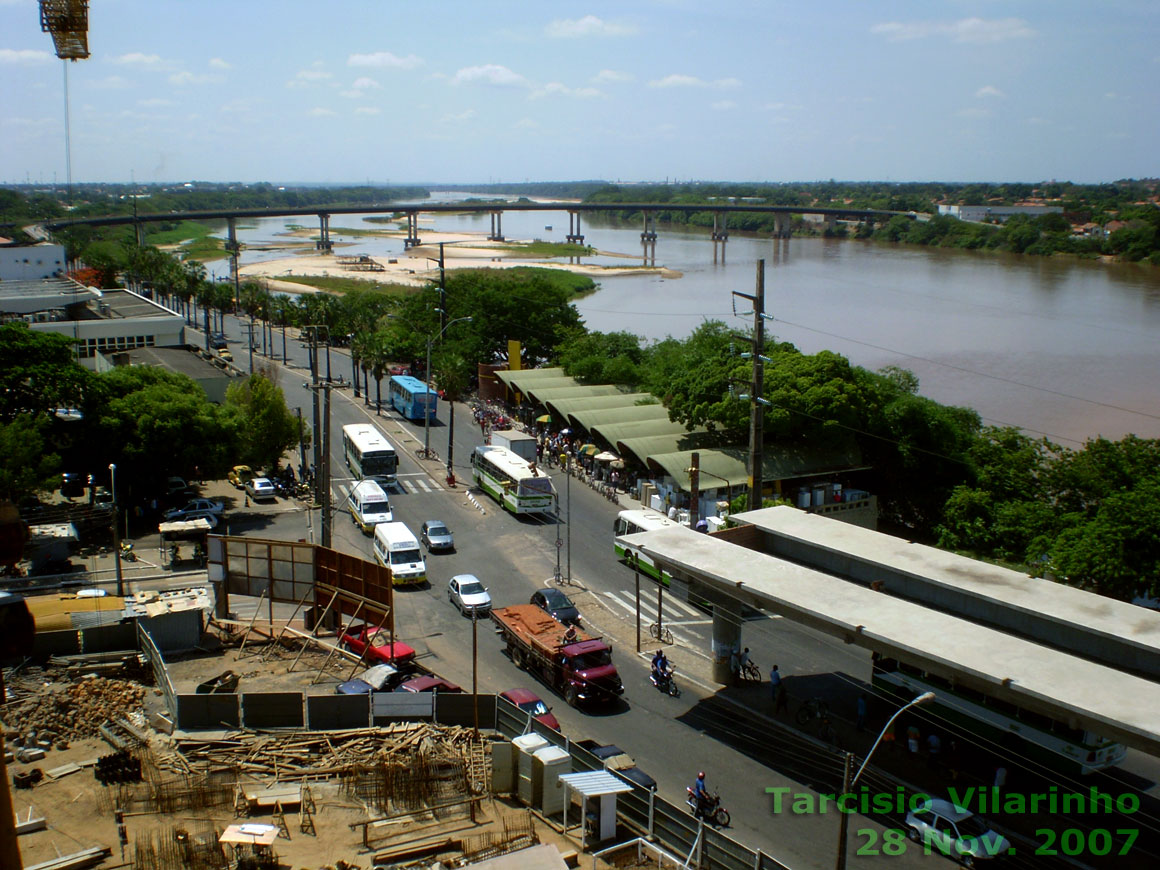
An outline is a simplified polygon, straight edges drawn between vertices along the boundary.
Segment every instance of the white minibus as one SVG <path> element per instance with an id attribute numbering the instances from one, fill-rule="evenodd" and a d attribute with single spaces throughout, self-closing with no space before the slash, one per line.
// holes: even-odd
<path id="1" fill-rule="evenodd" d="M 388 496 L 378 482 L 369 479 L 358 482 L 352 489 L 348 501 L 349 511 L 355 524 L 366 534 L 370 535 L 378 524 L 391 522 L 393 518 Z"/>
<path id="2" fill-rule="evenodd" d="M 396 586 L 404 585 L 421 584 L 426 580 L 426 570 L 418 539 L 403 522 L 387 522 L 376 525 L 374 529 L 374 555 L 377 562 L 391 570 L 392 584 Z"/>

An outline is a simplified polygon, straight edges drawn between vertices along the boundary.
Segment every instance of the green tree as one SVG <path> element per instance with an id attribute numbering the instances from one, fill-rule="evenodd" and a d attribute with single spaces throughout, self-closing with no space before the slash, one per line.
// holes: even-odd
<path id="1" fill-rule="evenodd" d="M 20 321 L 0 325 L 0 421 L 10 421 L 18 415 L 26 413 L 47 413 L 56 408 L 67 407 L 86 408 L 86 401 L 93 386 L 92 374 L 74 360 L 74 340 L 62 335 L 32 329 Z"/>
<path id="2" fill-rule="evenodd" d="M 285 452 L 299 441 L 299 426 L 297 418 L 287 407 L 282 390 L 263 373 L 257 372 L 243 381 L 231 385 L 227 391 L 226 409 L 235 412 L 240 423 L 240 434 L 238 454 L 240 461 L 255 467 L 275 468 Z"/>
<path id="3" fill-rule="evenodd" d="M 22 414 L 6 422 L 0 422 L 0 502 L 7 500 L 17 502 L 22 498 L 40 491 L 52 489 L 59 478 L 53 480 L 61 471 L 60 455 L 48 449 L 45 432 L 49 424 L 47 417 Z"/>
<path id="4" fill-rule="evenodd" d="M 645 357 L 639 337 L 626 332 L 602 333 L 577 329 L 567 336 L 557 349 L 557 360 L 567 373 L 583 383 L 594 384 L 616 384 L 634 386 L 642 380 L 641 366 Z"/>

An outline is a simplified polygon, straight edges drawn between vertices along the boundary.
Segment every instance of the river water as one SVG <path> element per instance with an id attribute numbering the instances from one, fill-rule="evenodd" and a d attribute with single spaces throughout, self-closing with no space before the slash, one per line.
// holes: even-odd
<path id="1" fill-rule="evenodd" d="M 988 423 L 1014 425 L 1074 448 L 1090 437 L 1160 436 L 1160 269 L 1133 265 L 892 246 L 848 240 L 801 238 L 780 241 L 732 234 L 724 263 L 713 263 L 713 246 L 704 232 L 661 228 L 656 248 L 656 263 L 683 273 L 679 279 L 647 274 L 603 278 L 598 292 L 576 303 L 589 328 L 603 331 L 624 330 L 652 339 L 684 336 L 706 319 L 722 319 L 742 330 L 753 318 L 735 316 L 731 291 L 754 292 L 757 259 L 765 260 L 766 311 L 775 317 L 766 332 L 809 353 L 829 348 L 870 369 L 893 364 L 912 370 L 920 379 L 920 393 L 940 402 L 975 408 Z M 507 238 L 563 241 L 568 229 L 567 212 L 504 213 L 503 230 Z M 585 242 L 605 252 L 640 255 L 639 227 L 619 227 L 584 218 Z M 334 216 L 331 231 L 333 240 L 355 242 L 347 251 L 382 256 L 403 256 L 402 240 L 343 236 L 339 227 L 384 228 L 359 216 Z M 314 219 L 269 218 L 238 230 L 242 244 L 271 243 L 294 221 L 315 229 Z M 439 215 L 420 224 L 420 230 L 488 233 L 491 219 L 485 215 Z M 252 249 L 242 255 L 243 264 L 287 254 Z M 623 266 L 634 261 L 598 255 L 583 262 Z M 454 201 L 464 194 L 433 194 L 431 201 Z M 748 311 L 747 302 L 738 299 L 737 312 Z M 224 262 L 209 267 L 223 272 Z"/>

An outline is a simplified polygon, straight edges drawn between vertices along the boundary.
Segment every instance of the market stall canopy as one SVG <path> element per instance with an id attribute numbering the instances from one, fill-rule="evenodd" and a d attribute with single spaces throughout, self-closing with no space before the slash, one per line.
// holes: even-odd
<path id="1" fill-rule="evenodd" d="M 580 455 L 587 456 L 594 456 L 600 449 L 594 444 L 589 443 L 583 445 L 578 452 Z"/>
<path id="2" fill-rule="evenodd" d="M 611 462 L 618 459 L 617 455 L 608 451 L 604 451 L 594 456 L 594 460 L 601 462 Z"/>
<path id="3" fill-rule="evenodd" d="M 550 423 L 553 417 L 549 414 L 544 414 L 538 417 L 534 420 L 538 423 Z"/>
<path id="4" fill-rule="evenodd" d="M 192 520 L 164 522 L 159 524 L 158 529 L 162 535 L 168 535 L 192 532 L 208 532 L 213 528 L 207 519 L 202 516 Z"/>

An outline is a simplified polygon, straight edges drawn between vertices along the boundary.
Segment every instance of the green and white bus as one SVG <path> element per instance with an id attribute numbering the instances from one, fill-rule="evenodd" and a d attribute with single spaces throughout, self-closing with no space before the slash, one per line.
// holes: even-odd
<path id="1" fill-rule="evenodd" d="M 376 426 L 367 423 L 343 425 L 343 451 L 347 467 L 356 480 L 373 479 L 381 485 L 389 485 L 396 481 L 398 457 L 394 448 Z"/>
<path id="2" fill-rule="evenodd" d="M 475 448 L 472 454 L 471 461 L 475 485 L 482 489 L 498 501 L 503 508 L 513 513 L 549 513 L 556 505 L 556 493 L 550 477 L 533 462 L 529 462 L 504 447 L 484 445 Z"/>
<path id="3" fill-rule="evenodd" d="M 635 548 L 625 546 L 616 539 L 622 536 L 665 528 L 675 527 L 680 524 L 656 511 L 644 509 L 631 509 L 620 511 L 614 523 L 614 550 L 616 557 L 631 567 L 634 561 L 638 562 L 640 571 L 667 585 L 671 579 L 671 575 L 659 568 L 649 556 Z"/>

